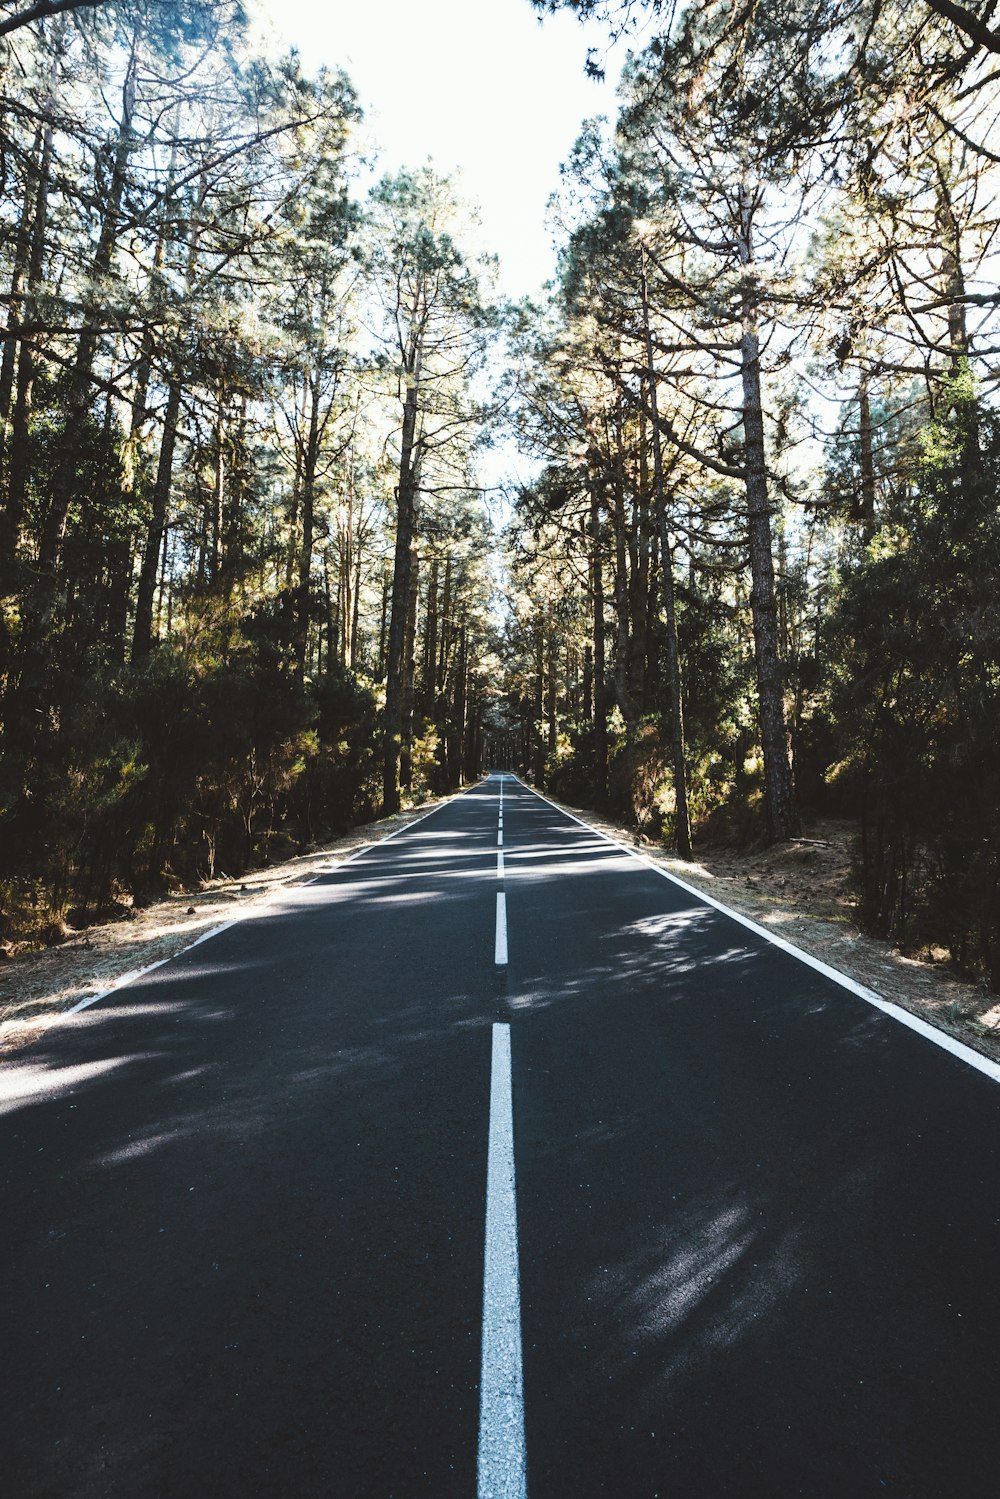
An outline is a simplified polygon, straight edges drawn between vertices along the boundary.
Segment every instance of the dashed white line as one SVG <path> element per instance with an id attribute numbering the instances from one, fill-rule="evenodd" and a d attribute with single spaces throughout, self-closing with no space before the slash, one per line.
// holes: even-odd
<path id="1" fill-rule="evenodd" d="M 503 847 L 503 835 L 502 828 L 498 829 L 497 842 L 498 847 Z"/>
<path id="2" fill-rule="evenodd" d="M 527 1499 L 522 1346 L 513 1137 L 510 1025 L 496 1022 L 492 1029 L 492 1056 L 488 1153 L 479 1438 L 477 1468 L 477 1499 Z"/>
<path id="3" fill-rule="evenodd" d="M 506 966 L 508 961 L 507 938 L 507 927 L 505 903 L 505 896 L 503 892 L 498 892 L 496 900 L 495 965 L 500 966 Z"/>
<path id="4" fill-rule="evenodd" d="M 502 851 L 498 851 L 497 858 L 497 878 L 502 880 L 504 877 L 504 856 Z"/>

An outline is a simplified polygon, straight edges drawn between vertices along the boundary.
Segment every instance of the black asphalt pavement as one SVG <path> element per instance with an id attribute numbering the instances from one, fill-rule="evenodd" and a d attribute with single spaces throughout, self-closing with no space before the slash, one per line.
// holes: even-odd
<path id="1" fill-rule="evenodd" d="M 698 899 L 508 778 L 504 786 L 503 883 L 497 879 L 498 780 L 485 781 L 405 831 L 84 1011 L 0 1068 L 1 1295 L 0 1492 L 4 1499 L 475 1496 L 492 1023 L 510 1022 L 529 1499 L 881 1496 L 993 1499 L 1000 1493 L 1000 1439 L 994 1387 L 1000 1363 L 1000 1085 Z M 496 892 L 506 894 L 508 965 L 494 964 Z"/>

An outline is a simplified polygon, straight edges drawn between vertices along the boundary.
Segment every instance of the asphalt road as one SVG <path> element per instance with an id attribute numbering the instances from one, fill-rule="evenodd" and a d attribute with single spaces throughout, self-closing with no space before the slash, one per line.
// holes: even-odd
<path id="1" fill-rule="evenodd" d="M 995 1499 L 1000 1483 L 995 1384 L 1000 1364 L 1000 1085 L 643 865 L 508 778 L 498 847 L 499 781 L 486 781 L 406 830 L 81 1013 L 0 1070 L 0 1292 L 0 1491 L 6 1499 L 359 1496 L 475 1496 L 490 1493 L 534 1499 L 923 1496 Z"/>

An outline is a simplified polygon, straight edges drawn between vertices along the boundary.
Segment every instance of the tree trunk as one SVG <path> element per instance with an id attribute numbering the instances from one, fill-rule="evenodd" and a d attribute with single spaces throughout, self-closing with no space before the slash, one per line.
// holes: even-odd
<path id="1" fill-rule="evenodd" d="M 137 590 L 136 611 L 133 632 L 132 660 L 142 661 L 151 649 L 153 606 L 159 560 L 166 527 L 181 399 L 181 376 L 176 370 L 170 379 L 156 474 L 152 494 L 152 511 L 146 538 Z"/>
<path id="2" fill-rule="evenodd" d="M 869 540 L 874 533 L 876 508 L 876 492 L 871 411 L 868 374 L 863 370 L 859 386 L 859 424 L 861 487 L 858 508 L 858 517 L 865 540 Z"/>
<path id="3" fill-rule="evenodd" d="M 685 859 L 692 855 L 687 783 L 683 688 L 677 628 L 673 557 L 663 467 L 662 443 L 658 413 L 658 391 L 655 371 L 644 256 L 641 275 L 641 289 L 652 440 L 654 509 L 660 550 L 660 573 L 667 651 L 667 681 L 673 778 L 675 798 L 675 840 L 677 852 Z"/>
<path id="4" fill-rule="evenodd" d="M 222 514 L 221 586 L 228 611 L 234 588 L 242 579 L 245 561 L 244 554 L 245 543 L 244 506 L 248 472 L 247 439 L 248 403 L 245 391 L 239 400 L 239 414 L 230 445 L 230 473 Z"/>
<path id="5" fill-rule="evenodd" d="M 347 509 L 341 560 L 343 603 L 343 634 L 341 646 L 341 660 L 345 667 L 354 660 L 354 621 L 356 609 L 356 601 L 353 588 L 355 539 L 354 532 L 354 506 L 355 502 L 353 454 L 349 454 L 348 462 Z"/>
<path id="6" fill-rule="evenodd" d="M 656 539 L 650 524 L 650 489 L 646 432 L 647 423 L 642 402 L 640 402 L 638 472 L 636 481 L 631 534 L 631 561 L 629 603 L 631 622 L 631 638 L 629 672 L 629 691 L 642 712 L 646 709 L 648 692 L 648 634 L 649 556 Z"/>
<path id="7" fill-rule="evenodd" d="M 467 626 L 463 620 L 459 633 L 454 712 L 454 719 L 456 727 L 456 748 L 453 773 L 453 788 L 461 784 L 464 771 L 466 744 L 467 672 Z"/>
<path id="8" fill-rule="evenodd" d="M 411 571 L 415 530 L 419 457 L 417 431 L 419 368 L 419 349 L 408 350 L 406 394 L 404 399 L 397 497 L 397 519 L 388 639 L 383 765 L 383 810 L 392 814 L 400 809 L 400 760 L 402 747 L 403 683 L 407 617 L 409 612 Z"/>
<path id="9" fill-rule="evenodd" d="M 438 645 L 438 590 L 439 560 L 435 556 L 431 562 L 427 592 L 425 633 L 424 638 L 422 695 L 426 714 L 430 717 L 434 714 L 436 695 L 437 653 Z"/>
<path id="10" fill-rule="evenodd" d="M 777 841 L 793 837 L 797 828 L 785 722 L 782 679 L 777 642 L 777 615 L 761 389 L 760 350 L 753 294 L 748 290 L 744 296 L 742 339 L 740 344 L 743 403 L 744 459 L 751 583 L 751 601 L 761 742 L 764 770 L 765 809 L 768 837 Z M 740 223 L 739 243 L 741 263 L 748 268 L 753 262 L 752 207 L 746 186 L 739 184 Z"/>
<path id="11" fill-rule="evenodd" d="M 359 539 L 356 549 L 351 630 L 351 639 L 348 665 L 352 671 L 356 669 L 358 661 L 359 642 L 360 604 L 362 577 L 362 544 Z"/>
<path id="12" fill-rule="evenodd" d="M 322 566 L 324 613 L 324 630 L 326 642 L 325 664 L 328 673 L 336 655 L 336 639 L 337 635 L 336 610 L 333 594 L 329 561 L 329 549 L 324 549 Z M 322 673 L 323 665 L 321 660 L 318 670 Z"/>
<path id="13" fill-rule="evenodd" d="M 615 552 L 614 575 L 614 600 L 616 623 L 616 636 L 613 680 L 616 699 L 626 724 L 630 766 L 629 783 L 631 796 L 631 765 L 637 721 L 637 714 L 628 687 L 628 677 L 630 646 L 630 628 L 625 500 L 625 465 L 621 431 L 620 405 L 615 417 L 613 480 L 614 506 L 613 520 Z"/>
<path id="14" fill-rule="evenodd" d="M 543 788 L 545 783 L 545 739 L 543 731 L 544 699 L 544 663 L 545 659 L 543 618 L 539 614 L 535 627 L 535 660 L 533 716 L 534 731 L 533 736 L 534 751 L 533 760 L 533 772 L 535 783 L 539 788 Z"/>
<path id="15" fill-rule="evenodd" d="M 221 576 L 223 515 L 226 488 L 225 427 L 223 410 L 224 392 L 220 392 L 215 420 L 213 427 L 214 453 L 210 516 L 210 557 L 208 575 L 212 585 L 218 584 Z"/>
<path id="16" fill-rule="evenodd" d="M 377 673 L 377 680 L 385 681 L 386 669 L 387 630 L 390 589 L 390 583 L 387 571 L 383 570 L 381 586 L 380 626 L 379 631 Z"/>
<path id="17" fill-rule="evenodd" d="M 414 543 L 411 556 L 409 600 L 407 613 L 401 699 L 400 786 L 408 791 L 412 785 L 412 754 L 414 719 L 414 688 L 415 684 L 417 620 L 419 591 L 419 554 Z"/>
<path id="18" fill-rule="evenodd" d="M 439 633 L 440 640 L 437 675 L 438 692 L 445 690 L 448 678 L 447 674 L 449 643 L 451 627 L 450 622 L 450 615 L 452 600 L 452 563 L 450 554 L 446 557 L 444 579 L 440 609 Z"/>
<path id="19" fill-rule="evenodd" d="M 33 210 L 38 197 L 38 188 L 33 179 L 36 163 L 40 164 L 44 135 L 40 126 L 36 131 L 28 157 L 23 198 L 14 245 L 14 253 L 9 296 L 7 300 L 7 332 L 0 361 L 0 450 L 5 439 L 13 386 L 18 329 L 20 322 L 20 313 L 29 267 L 32 235 L 31 228 Z"/>
<path id="20" fill-rule="evenodd" d="M 596 797 L 599 806 L 604 806 L 607 799 L 608 751 L 607 730 L 607 708 L 605 674 L 604 596 L 602 533 L 599 492 L 596 477 L 592 475 L 590 482 L 591 584 L 593 645 L 594 738 L 594 769 Z"/>
<path id="21" fill-rule="evenodd" d="M 961 254 L 961 227 L 956 216 L 950 191 L 943 172 L 939 168 L 936 217 L 941 254 L 939 267 L 943 295 L 947 300 L 948 337 L 951 375 L 958 376 L 968 364 L 969 343 L 965 298 L 966 286 Z"/>
<path id="22" fill-rule="evenodd" d="M 301 519 L 301 537 L 298 572 L 295 651 L 297 677 L 301 680 L 305 674 L 310 618 L 311 591 L 315 514 L 315 495 L 320 439 L 319 404 L 320 400 L 319 377 L 316 373 L 311 382 L 309 424 L 304 455 L 300 501 Z"/>
<path id="23" fill-rule="evenodd" d="M 301 433 L 305 423 L 309 389 L 308 382 L 303 382 L 301 410 L 296 399 L 295 465 L 289 507 L 287 544 L 285 555 L 284 587 L 287 593 L 292 594 L 299 557 L 299 542 L 298 537 L 300 502 L 305 456 L 306 442 L 302 440 Z"/>
<path id="24" fill-rule="evenodd" d="M 557 673 L 556 669 L 557 651 L 556 633 L 553 626 L 550 610 L 548 620 L 548 640 L 546 680 L 547 753 L 550 760 L 554 759 L 556 753 L 558 740 L 557 711 Z"/>

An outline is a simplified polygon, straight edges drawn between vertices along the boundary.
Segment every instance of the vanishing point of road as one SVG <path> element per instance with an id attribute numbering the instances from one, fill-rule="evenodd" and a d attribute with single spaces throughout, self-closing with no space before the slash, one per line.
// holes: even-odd
<path id="1" fill-rule="evenodd" d="M 1000 1183 L 1000 1069 L 932 1040 L 559 810 L 513 778 L 493 775 L 402 831 L 300 886 L 64 1022 L 0 1069 L 3 1291 L 0 1492 L 8 1499 L 300 1499 L 304 1496 L 535 1499 L 743 1499 L 994 1498 L 1000 1491 Z"/>

